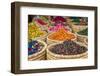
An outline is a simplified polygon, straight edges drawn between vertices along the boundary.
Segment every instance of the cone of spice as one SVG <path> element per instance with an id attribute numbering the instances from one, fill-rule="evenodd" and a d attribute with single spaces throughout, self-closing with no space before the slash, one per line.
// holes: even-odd
<path id="1" fill-rule="evenodd" d="M 67 31 L 63 28 L 60 29 L 56 32 L 55 32 L 48 36 L 50 37 L 47 38 L 54 40 L 60 41 L 69 40 L 75 39 L 75 35 L 70 32 Z"/>

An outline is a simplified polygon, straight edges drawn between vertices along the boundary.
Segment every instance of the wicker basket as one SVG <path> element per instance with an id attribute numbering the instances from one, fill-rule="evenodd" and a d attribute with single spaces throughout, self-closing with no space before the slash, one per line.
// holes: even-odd
<path id="1" fill-rule="evenodd" d="M 40 40 L 36 40 L 39 42 L 43 44 L 44 46 L 42 50 L 29 56 L 28 57 L 29 62 L 30 61 L 37 60 L 45 60 L 46 58 L 46 50 L 45 50 L 47 46 L 45 42 Z"/>
<path id="2" fill-rule="evenodd" d="M 66 20 L 66 26 L 67 24 L 70 28 L 73 23 L 71 19 L 67 17 Z"/>
<path id="3" fill-rule="evenodd" d="M 76 34 L 78 43 L 79 42 L 81 42 L 86 44 L 85 40 L 88 39 L 88 36 L 78 34 L 77 32 Z"/>
<path id="4" fill-rule="evenodd" d="M 31 40 L 40 40 L 45 42 L 48 34 L 46 33 L 45 35 L 38 37 L 37 37 Z"/>
<path id="5" fill-rule="evenodd" d="M 68 29 L 68 31 L 72 32 L 72 28 L 71 30 L 70 26 L 66 26 L 64 27 Z"/>
<path id="6" fill-rule="evenodd" d="M 73 31 L 74 33 L 75 31 L 75 33 L 87 28 L 89 26 L 83 25 L 76 25 L 72 24 L 71 27 Z"/>
<path id="7" fill-rule="evenodd" d="M 84 41 L 85 44 L 88 45 L 88 38 L 85 38 Z"/>
<path id="8" fill-rule="evenodd" d="M 47 43 L 48 45 L 54 43 L 59 43 L 64 41 L 53 40 L 48 37 L 54 33 L 52 33 L 48 35 L 47 38 Z M 74 33 L 75 38 L 74 39 L 70 39 L 74 41 L 78 38 L 77 37 Z M 71 31 L 70 33 L 72 34 Z"/>
<path id="9" fill-rule="evenodd" d="M 83 58 L 81 59 L 86 58 L 88 57 L 88 53 L 87 52 L 81 53 L 83 54 L 71 55 L 62 55 L 56 54 L 50 51 L 49 48 L 55 45 L 59 44 L 60 43 L 56 43 L 52 44 L 47 47 L 47 60 L 52 60 L 65 59 L 76 59 Z M 77 42 L 75 43 L 82 45 L 80 46 L 85 46 L 87 49 L 87 46 L 81 43 Z"/>
<path id="10" fill-rule="evenodd" d="M 43 30 L 48 30 L 49 23 L 45 24 L 47 25 L 42 25 L 35 21 L 35 22 L 40 29 Z"/>

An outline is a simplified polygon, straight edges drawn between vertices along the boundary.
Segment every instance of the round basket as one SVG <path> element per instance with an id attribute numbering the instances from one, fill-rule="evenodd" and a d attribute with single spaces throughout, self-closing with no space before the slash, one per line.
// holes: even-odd
<path id="1" fill-rule="evenodd" d="M 30 61 L 39 60 L 45 60 L 46 58 L 46 51 L 45 50 L 47 46 L 45 42 L 40 40 L 36 40 L 39 42 L 43 44 L 44 46 L 42 50 L 38 52 L 28 56 L 28 60 Z"/>
<path id="2" fill-rule="evenodd" d="M 71 27 L 73 31 L 74 32 L 78 32 L 82 30 L 87 28 L 89 26 L 83 25 L 76 25 L 72 24 Z"/>
<path id="3" fill-rule="evenodd" d="M 88 45 L 88 38 L 85 38 L 84 41 L 85 44 Z"/>
<path id="4" fill-rule="evenodd" d="M 46 41 L 47 35 L 49 34 L 46 33 L 45 35 L 38 37 L 31 39 L 33 40 L 37 40 Z"/>
<path id="5" fill-rule="evenodd" d="M 35 23 L 36 23 L 38 27 L 40 27 L 41 30 L 48 30 L 48 27 L 46 27 L 50 24 L 47 23 L 46 25 L 42 25 L 35 21 Z"/>
<path id="6" fill-rule="evenodd" d="M 48 37 L 54 33 L 52 33 L 48 35 L 47 38 L 47 44 L 58 43 L 62 42 L 64 41 L 53 40 Z M 77 39 L 77 36 L 74 34 L 73 35 L 76 37 L 73 39 L 70 39 L 74 41 Z M 71 32 L 69 33 L 73 34 Z"/>
<path id="7" fill-rule="evenodd" d="M 66 29 L 67 27 L 68 31 L 72 32 L 72 30 L 69 26 L 65 26 Z"/>
<path id="8" fill-rule="evenodd" d="M 65 59 L 78 59 L 83 58 L 81 59 L 86 58 L 87 58 L 88 54 L 87 51 L 81 54 L 73 55 L 62 55 L 56 54 L 50 51 L 49 48 L 55 45 L 59 44 L 60 43 L 56 43 L 49 45 L 47 48 L 47 58 L 48 60 L 52 60 Z M 78 42 L 76 43 L 82 45 L 80 46 L 85 46 L 87 49 L 87 46 L 81 43 Z"/>
<path id="9" fill-rule="evenodd" d="M 67 17 L 66 20 L 66 26 L 67 24 L 70 28 L 72 24 L 73 24 L 72 19 L 71 19 Z"/>
<path id="10" fill-rule="evenodd" d="M 79 42 L 81 42 L 86 44 L 85 41 L 87 38 L 88 40 L 88 36 L 78 34 L 77 32 L 76 34 L 78 43 Z"/>

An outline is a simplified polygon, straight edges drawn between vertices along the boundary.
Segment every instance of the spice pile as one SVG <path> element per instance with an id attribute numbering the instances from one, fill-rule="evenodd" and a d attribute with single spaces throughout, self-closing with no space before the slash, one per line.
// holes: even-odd
<path id="1" fill-rule="evenodd" d="M 87 48 L 83 46 L 81 46 L 78 44 L 72 41 L 68 40 L 66 42 L 65 40 L 62 44 L 58 44 L 54 46 L 51 48 L 50 49 L 51 52 L 62 55 L 75 55 L 83 53 L 87 51 Z"/>
<path id="2" fill-rule="evenodd" d="M 65 18 L 60 16 L 57 16 L 53 18 L 51 22 L 52 23 L 52 27 L 51 25 L 48 30 L 52 32 L 55 32 L 62 28 L 63 28 L 68 31 L 70 31 L 70 28 L 64 23 L 66 23 L 66 19 Z M 65 27 L 66 26 L 68 27 Z"/>
<path id="3" fill-rule="evenodd" d="M 33 40 L 34 38 L 39 37 L 40 37 L 46 34 L 46 32 L 41 30 L 34 22 L 33 22 L 29 24 L 28 27 L 28 38 Z"/>
<path id="4" fill-rule="evenodd" d="M 80 26 L 86 26 L 88 21 L 86 17 L 71 17 L 72 21 L 75 25 L 80 25 L 78 26 L 82 25 Z"/>
<path id="5" fill-rule="evenodd" d="M 88 33 L 88 28 L 85 29 L 81 30 L 83 31 L 76 32 L 81 35 L 86 35 L 87 37 Z"/>
<path id="6" fill-rule="evenodd" d="M 28 42 L 28 55 L 31 55 L 42 50 L 44 46 L 43 44 L 37 41 L 30 41 L 32 42 Z"/>
<path id="7" fill-rule="evenodd" d="M 75 35 L 71 33 L 70 33 L 63 28 L 61 29 L 60 29 L 56 32 L 52 34 L 48 37 L 49 39 L 61 41 L 74 39 L 75 37 Z"/>

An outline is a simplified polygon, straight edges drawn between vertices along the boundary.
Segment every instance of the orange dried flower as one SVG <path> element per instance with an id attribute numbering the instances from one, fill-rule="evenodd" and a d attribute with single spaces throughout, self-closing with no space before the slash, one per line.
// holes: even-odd
<path id="1" fill-rule="evenodd" d="M 56 32 L 50 35 L 49 38 L 53 40 L 57 40 L 61 41 L 66 40 L 70 40 L 75 38 L 75 35 L 67 31 L 63 28 L 60 29 Z"/>

